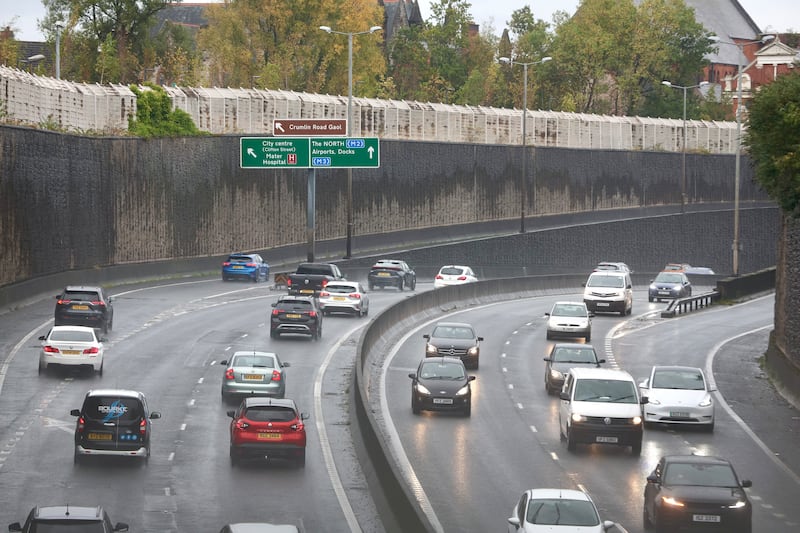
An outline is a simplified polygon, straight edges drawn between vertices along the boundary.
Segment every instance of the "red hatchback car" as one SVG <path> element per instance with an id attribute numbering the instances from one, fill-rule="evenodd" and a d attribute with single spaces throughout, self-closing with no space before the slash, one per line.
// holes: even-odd
<path id="1" fill-rule="evenodd" d="M 226 412 L 233 420 L 230 426 L 230 458 L 232 466 L 236 466 L 243 458 L 268 458 L 277 457 L 293 460 L 297 466 L 303 467 L 305 463 L 306 435 L 304 421 L 309 417 L 306 413 L 301 413 L 292 399 L 286 399 L 249 397 L 243 400 L 238 409 Z"/>

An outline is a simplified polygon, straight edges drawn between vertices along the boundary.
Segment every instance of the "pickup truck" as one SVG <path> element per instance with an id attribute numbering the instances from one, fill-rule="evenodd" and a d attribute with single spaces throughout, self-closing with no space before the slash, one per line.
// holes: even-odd
<path id="1" fill-rule="evenodd" d="M 288 293 L 295 295 L 301 294 L 318 296 L 321 290 L 326 286 L 329 281 L 341 280 L 345 279 L 337 265 L 330 263 L 301 263 L 297 268 L 295 272 L 289 275 L 287 281 Z"/>

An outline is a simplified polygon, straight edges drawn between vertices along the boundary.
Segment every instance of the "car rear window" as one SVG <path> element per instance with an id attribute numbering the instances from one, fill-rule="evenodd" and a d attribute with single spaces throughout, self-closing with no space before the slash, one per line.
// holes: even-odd
<path id="1" fill-rule="evenodd" d="M 93 420 L 108 422 L 118 421 L 123 422 L 131 422 L 140 419 L 143 415 L 143 407 L 138 399 L 134 398 L 107 396 L 92 396 L 85 399 L 83 411 L 83 416 Z"/>
<path id="2" fill-rule="evenodd" d="M 460 275 L 463 273 L 463 269 L 459 268 L 451 267 L 447 267 L 440 270 L 440 274 L 445 275 Z"/>
<path id="3" fill-rule="evenodd" d="M 332 293 L 347 293 L 358 292 L 358 289 L 354 287 L 346 285 L 336 285 L 328 284 L 325 288 L 326 291 Z"/>
<path id="4" fill-rule="evenodd" d="M 271 368 L 275 368 L 275 361 L 272 356 L 260 355 L 242 355 L 238 356 L 235 356 L 230 366 L 239 367 L 248 367 Z"/>
<path id="5" fill-rule="evenodd" d="M 32 533 L 61 533 L 67 531 L 73 531 L 76 533 L 104 533 L 107 531 L 102 521 L 94 520 L 77 520 L 72 519 L 68 520 L 49 520 L 40 522 L 38 521 L 31 522 L 29 531 Z"/>
<path id="6" fill-rule="evenodd" d="M 253 421 L 272 422 L 286 422 L 294 420 L 296 418 L 296 414 L 294 410 L 290 408 L 277 406 L 251 406 L 253 407 L 246 408 L 245 417 Z"/>
<path id="7" fill-rule="evenodd" d="M 65 291 L 62 298 L 68 300 L 91 301 L 96 301 L 100 300 L 99 294 L 95 291 Z"/>
<path id="8" fill-rule="evenodd" d="M 55 330 L 50 333 L 49 340 L 52 341 L 75 342 L 95 342 L 95 337 L 92 331 L 68 330 Z"/>
<path id="9" fill-rule="evenodd" d="M 278 305 L 283 308 L 287 308 L 298 309 L 302 308 L 305 309 L 309 309 L 313 307 L 311 302 L 307 300 L 285 300 L 281 300 Z"/>
<path id="10" fill-rule="evenodd" d="M 247 256 L 235 255 L 237 256 L 229 256 L 228 259 L 229 262 L 252 262 L 255 260 L 251 257 Z"/>

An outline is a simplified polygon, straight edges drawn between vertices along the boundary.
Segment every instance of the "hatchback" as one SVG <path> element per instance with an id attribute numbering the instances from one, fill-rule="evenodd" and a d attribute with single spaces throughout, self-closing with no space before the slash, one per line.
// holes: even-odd
<path id="1" fill-rule="evenodd" d="M 353 315 L 360 318 L 366 316 L 369 311 L 369 296 L 359 282 L 347 281 L 341 281 L 330 281 L 319 294 L 318 299 L 319 305 L 323 315 L 329 315 L 332 313 L 341 313 Z"/>
<path id="2" fill-rule="evenodd" d="M 56 303 L 54 315 L 54 325 L 75 325 L 86 326 L 101 329 L 105 334 L 113 328 L 113 314 L 112 297 L 106 296 L 104 291 L 101 287 L 93 286 L 67 286 L 56 298 Z"/>
<path id="3" fill-rule="evenodd" d="M 654 366 L 649 377 L 639 385 L 642 397 L 649 398 L 644 410 L 644 424 L 685 425 L 694 425 L 702 427 L 709 431 L 713 431 L 715 422 L 715 410 L 711 392 L 717 390 L 711 386 L 700 368 L 681 366 Z"/>
<path id="4" fill-rule="evenodd" d="M 470 383 L 475 380 L 475 376 L 468 376 L 464 364 L 460 359 L 450 357 L 424 358 L 420 363 L 416 372 L 407 374 L 412 381 L 411 390 L 411 405 L 413 414 L 419 414 L 421 410 L 433 410 L 458 411 L 469 417 L 471 413 L 471 388 Z"/>
<path id="5" fill-rule="evenodd" d="M 459 285 L 476 282 L 478 281 L 477 277 L 471 268 L 467 266 L 455 265 L 447 265 L 441 267 L 434 279 L 434 288 L 439 288 L 454 285 Z"/>
<path id="6" fill-rule="evenodd" d="M 267 262 L 258 254 L 252 254 L 236 253 L 228 256 L 222 264 L 222 280 L 225 281 L 236 279 L 242 279 L 257 282 L 261 280 L 267 280 L 269 276 L 270 268 Z"/>
<path id="7" fill-rule="evenodd" d="M 101 389 L 88 391 L 81 408 L 71 410 L 70 415 L 78 417 L 74 437 L 74 460 L 77 465 L 84 456 L 95 455 L 136 457 L 146 463 L 150 456 L 151 420 L 161 418 L 160 412 L 149 411 L 146 399 L 143 393 L 137 391 L 121 389 Z"/>
<path id="8" fill-rule="evenodd" d="M 692 296 L 692 285 L 686 274 L 682 272 L 665 272 L 658 273 L 656 278 L 651 281 L 648 291 L 648 302 L 659 301 L 662 299 L 675 299 Z"/>
<path id="9" fill-rule="evenodd" d="M 601 521 L 598 511 L 593 501 L 586 492 L 571 489 L 551 488 L 539 488 L 525 491 L 512 511 L 512 516 L 507 519 L 509 533 L 533 533 L 537 532 L 564 533 L 601 533 L 609 530 L 616 525 L 611 521 Z"/>
<path id="10" fill-rule="evenodd" d="M 306 434 L 304 422 L 309 416 L 299 411 L 294 401 L 290 399 L 260 398 L 249 397 L 244 399 L 237 410 L 227 411 L 227 415 L 233 419 L 230 425 L 230 448 L 229 453 L 232 466 L 236 466 L 243 458 L 268 458 L 277 457 L 293 460 L 297 466 L 304 466 L 306 453 Z"/>
<path id="11" fill-rule="evenodd" d="M 408 264 L 400 260 L 386 260 L 378 260 L 371 268 L 368 274 L 368 286 L 371 291 L 374 288 L 394 287 L 402 291 L 405 287 L 414 291 L 416 284 L 416 273 Z"/>
<path id="12" fill-rule="evenodd" d="M 99 375 L 103 374 L 104 350 L 104 344 L 105 338 L 99 338 L 93 328 L 82 326 L 53 326 L 47 334 L 39 337 L 42 342 L 38 367 L 38 373 L 45 372 L 52 365 L 70 366 L 75 368 L 86 367 L 91 369 Z"/>
<path id="13" fill-rule="evenodd" d="M 285 394 L 286 380 L 285 368 L 291 365 L 287 362 L 282 362 L 276 353 L 255 351 L 236 351 L 229 360 L 222 360 L 220 364 L 226 366 L 221 385 L 221 394 L 223 401 L 232 398 L 246 396 L 269 396 L 279 398 L 283 398 Z"/>
<path id="14" fill-rule="evenodd" d="M 551 395 L 561 390 L 564 382 L 564 377 L 570 368 L 577 367 L 598 367 L 605 362 L 605 359 L 599 359 L 593 346 L 588 344 L 570 343 L 557 343 L 552 346 L 548 356 L 543 358 L 546 363 L 544 379 L 546 391 Z"/>
<path id="15" fill-rule="evenodd" d="M 8 528 L 9 532 L 38 533 L 59 533 L 63 532 L 86 533 L 108 533 L 129 531 L 129 524 L 121 522 L 113 524 L 107 512 L 101 507 L 96 506 L 92 507 L 68 505 L 60 506 L 37 506 L 31 510 L 24 524 L 17 522 L 10 524 Z"/>
<path id="16" fill-rule="evenodd" d="M 559 301 L 554 304 L 550 312 L 544 314 L 547 318 L 546 337 L 549 340 L 555 337 L 582 338 L 589 343 L 591 339 L 591 333 L 592 319 L 595 315 L 589 312 L 585 303 L 581 302 Z"/>

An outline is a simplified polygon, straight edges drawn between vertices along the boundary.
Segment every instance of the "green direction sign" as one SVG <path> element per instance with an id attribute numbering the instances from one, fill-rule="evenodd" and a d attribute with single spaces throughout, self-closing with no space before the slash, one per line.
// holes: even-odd
<path id="1" fill-rule="evenodd" d="M 309 153 L 309 138 L 305 137 L 301 138 L 274 137 L 270 138 L 248 138 L 242 137 L 240 141 L 240 168 L 310 168 Z"/>
<path id="2" fill-rule="evenodd" d="M 376 168 L 380 166 L 379 143 L 377 138 L 310 138 L 310 160 L 312 168 Z"/>

